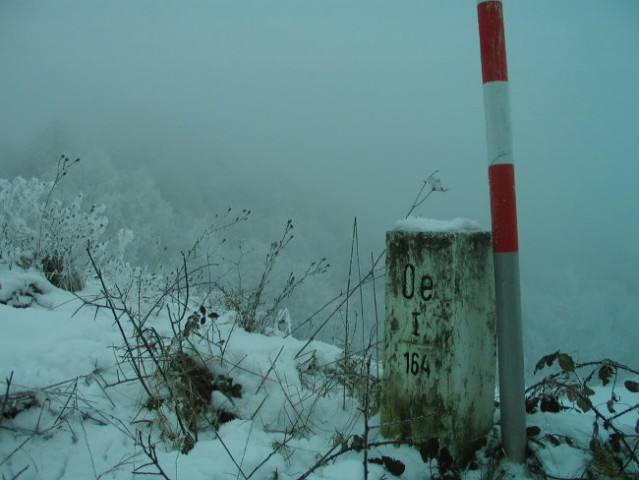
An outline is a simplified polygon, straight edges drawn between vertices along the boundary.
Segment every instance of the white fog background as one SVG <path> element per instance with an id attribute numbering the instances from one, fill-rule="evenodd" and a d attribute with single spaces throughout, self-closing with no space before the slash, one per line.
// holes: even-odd
<path id="1" fill-rule="evenodd" d="M 281 271 L 327 256 L 332 265 L 330 274 L 307 285 L 293 317 L 299 319 L 346 285 L 353 219 L 358 218 L 361 257 L 366 261 L 384 248 L 384 233 L 406 214 L 423 180 L 436 169 L 448 192 L 434 195 L 415 213 L 441 219 L 468 217 L 490 227 L 482 87 L 475 1 L 280 0 L 142 1 L 0 0 L 0 177 L 35 176 L 52 180 L 61 153 L 83 159 L 64 180 L 64 192 L 84 191 L 88 202 L 106 203 L 112 228 L 130 227 L 136 234 L 138 260 L 159 237 L 172 253 L 188 247 L 202 229 L 229 206 L 252 209 L 252 220 L 236 235 L 259 251 L 279 236 L 288 218 L 294 218 L 296 237 Z M 584 360 L 607 356 L 637 366 L 639 291 L 639 200 L 639 3 L 635 0 L 504 1 L 516 167 L 526 354 L 529 372 L 539 356 L 560 348 Z"/>

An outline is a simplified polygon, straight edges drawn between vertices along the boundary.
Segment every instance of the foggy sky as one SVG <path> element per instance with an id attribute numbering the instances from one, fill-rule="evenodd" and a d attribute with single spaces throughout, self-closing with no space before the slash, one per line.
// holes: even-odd
<path id="1" fill-rule="evenodd" d="M 143 164 L 161 187 L 166 199 L 185 216 L 204 216 L 217 207 L 240 203 L 253 209 L 264 229 L 296 217 L 302 244 L 311 252 L 341 260 L 348 253 L 353 217 L 358 216 L 363 252 L 383 249 L 384 233 L 405 215 L 422 181 L 436 168 L 448 192 L 434 196 L 416 213 L 435 218 L 468 217 L 490 227 L 484 116 L 475 1 L 280 0 L 268 1 L 1 1 L 0 6 L 0 151 L 4 176 L 32 174 L 46 155 L 65 153 L 90 160 L 91 152 L 102 152 L 124 169 Z M 524 304 L 532 337 L 539 322 L 554 324 L 563 307 L 568 329 L 590 329 L 604 315 L 607 329 L 631 330 L 635 343 L 639 273 L 637 195 L 639 176 L 639 4 L 634 0 L 601 2 L 590 0 L 504 1 L 514 137 Z"/>

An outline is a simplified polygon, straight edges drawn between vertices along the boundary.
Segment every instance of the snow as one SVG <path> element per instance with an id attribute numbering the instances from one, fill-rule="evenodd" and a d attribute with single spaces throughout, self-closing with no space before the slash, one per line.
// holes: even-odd
<path id="1" fill-rule="evenodd" d="M 8 388 L 12 399 L 24 398 L 14 418 L 4 417 L 0 427 L 0 473 L 8 479 L 118 479 L 145 478 L 159 471 L 143 450 L 149 439 L 166 478 L 194 480 L 215 479 L 297 479 L 304 475 L 325 455 L 340 452 L 338 440 L 363 434 L 365 427 L 361 404 L 338 384 L 336 364 L 342 353 L 338 347 L 316 341 L 308 342 L 280 333 L 269 335 L 246 332 L 237 325 L 237 313 L 227 311 L 200 329 L 201 336 L 192 338 L 203 353 L 208 348 L 207 366 L 217 374 L 223 374 L 242 386 L 242 398 L 233 398 L 219 390 L 212 393 L 211 406 L 232 412 L 236 417 L 215 429 L 202 428 L 193 449 L 185 455 L 161 432 L 170 426 L 172 419 L 167 416 L 162 424 L 155 413 L 143 407 L 148 398 L 128 363 L 122 361 L 122 339 L 110 311 L 83 306 L 83 300 L 94 301 L 99 290 L 92 282 L 79 296 L 58 290 L 36 272 L 4 269 L 0 273 L 0 333 L 0 400 Z M 568 411 L 556 414 L 538 413 L 529 416 L 528 425 L 538 425 L 544 433 L 576 437 L 575 444 L 535 446 L 541 465 L 553 476 L 571 478 L 581 476 L 588 461 L 587 446 L 592 433 L 593 416 Z M 436 461 L 425 465 L 418 451 L 406 445 L 371 447 L 368 458 L 386 455 L 406 464 L 401 479 L 420 480 L 437 477 Z M 351 450 L 309 473 L 308 479 L 364 478 L 363 452 Z M 462 479 L 479 480 L 493 470 L 486 450 L 478 452 L 478 469 L 462 472 Z M 531 478 L 525 467 L 502 462 L 496 469 L 504 479 Z M 169 318 L 165 312 L 148 319 L 160 334 L 170 334 Z M 369 479 L 396 478 L 380 464 L 368 464 Z M 380 435 L 378 414 L 370 419 L 370 443 L 386 440 Z M 29 298 L 18 309 L 9 303 L 18 296 Z M 605 404 L 607 392 L 601 392 L 601 402 Z M 489 436 L 498 438 L 497 426 Z M 28 399 L 36 401 L 27 409 Z M 457 220 L 457 225 L 470 225 Z"/>
<path id="2" fill-rule="evenodd" d="M 451 220 L 441 220 L 412 216 L 398 220 L 396 224 L 396 230 L 414 232 L 460 232 L 479 231 L 483 230 L 479 223 L 473 220 L 458 217 Z"/>
<path id="3" fill-rule="evenodd" d="M 56 289 L 37 273 L 5 270 L 1 271 L 3 301 L 15 297 L 17 291 L 34 290 L 26 309 L 1 304 L 0 376 L 4 381 L 0 386 L 4 395 L 10 378 L 10 393 L 32 392 L 38 403 L 22 411 L 14 419 L 4 418 L 0 435 L 0 472 L 10 479 L 25 469 L 20 479 L 91 478 L 129 479 L 132 471 L 154 472 L 154 466 L 141 467 L 148 462 L 136 438 L 136 434 L 150 435 L 157 444 L 158 461 L 171 479 L 249 478 L 270 478 L 277 472 L 278 478 L 298 478 L 332 447 L 338 432 L 345 436 L 363 431 L 363 418 L 357 401 L 348 395 L 345 402 L 341 389 L 319 395 L 313 392 L 313 383 L 321 384 L 324 380 L 311 372 L 301 375 L 312 366 L 331 368 L 342 352 L 337 347 L 319 342 L 306 342 L 290 337 L 249 333 L 236 326 L 234 311 L 220 316 L 211 331 L 215 340 L 224 340 L 211 348 L 225 349 L 223 355 L 219 350 L 210 360 L 211 368 L 228 376 L 242 386 L 243 398 L 230 398 L 219 391 L 214 392 L 211 403 L 218 408 L 229 407 L 239 418 L 221 425 L 217 433 L 211 429 L 202 431 L 194 448 L 184 456 L 169 443 L 159 440 L 157 429 L 150 426 L 154 417 L 141 407 L 147 397 L 138 382 L 125 381 L 117 367 L 122 339 L 108 311 L 82 307 L 81 297 L 95 297 L 95 284 L 77 296 Z M 349 453 L 341 456 L 340 461 L 318 471 L 312 478 L 343 478 L 352 471 L 363 472 L 361 454 Z M 391 450 L 394 457 L 411 459 L 416 453 L 405 445 Z M 151 319 L 159 332 L 169 331 L 166 316 Z M 408 469 L 404 478 L 419 478 L 417 466 Z M 385 470 L 379 465 L 369 465 L 379 479 Z M 288 434 L 294 421 L 296 434 Z"/>

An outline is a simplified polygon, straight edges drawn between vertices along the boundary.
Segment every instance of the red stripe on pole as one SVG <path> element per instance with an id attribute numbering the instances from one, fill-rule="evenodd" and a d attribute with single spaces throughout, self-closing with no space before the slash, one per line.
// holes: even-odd
<path id="1" fill-rule="evenodd" d="M 493 238 L 493 250 L 495 253 L 518 252 L 518 241 L 517 220 L 514 166 L 513 164 L 496 164 L 489 167 L 489 177 L 491 197 L 491 203 Z"/>
<path id="2" fill-rule="evenodd" d="M 479 28 L 483 83 L 494 81 L 507 81 L 507 69 L 504 26 L 503 19 L 502 5 L 501 1 L 486 1 L 478 5 Z"/>

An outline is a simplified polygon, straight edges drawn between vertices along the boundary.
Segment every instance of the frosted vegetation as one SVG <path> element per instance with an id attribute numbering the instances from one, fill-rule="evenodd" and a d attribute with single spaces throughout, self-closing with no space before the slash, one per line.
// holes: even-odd
<path id="1" fill-rule="evenodd" d="M 250 222 L 251 210 L 226 207 L 206 218 L 186 218 L 175 211 L 161 196 L 158 189 L 143 170 L 128 172 L 119 176 L 105 157 L 90 158 L 91 164 L 82 171 L 79 159 L 72 160 L 63 155 L 59 160 L 51 180 L 18 177 L 0 180 L 0 198 L 3 214 L 0 254 L 4 264 L 27 269 L 32 266 L 43 272 L 52 283 L 71 291 L 81 290 L 87 280 L 96 275 L 87 253 L 88 245 L 95 262 L 111 285 L 130 285 L 137 281 L 138 289 L 151 291 L 160 289 L 174 266 L 188 262 L 196 286 L 206 283 L 207 295 L 221 295 L 238 309 L 244 301 L 253 310 L 261 310 L 268 298 L 275 299 L 275 304 L 264 308 L 268 315 L 276 314 L 280 303 L 287 298 L 289 308 L 298 308 L 302 300 L 290 298 L 294 290 L 310 278 L 326 272 L 329 266 L 326 259 L 309 260 L 306 265 L 293 255 L 279 255 L 294 239 L 292 220 L 282 220 L 276 237 L 268 241 L 248 234 L 245 224 Z M 91 185 L 89 199 L 78 189 L 83 185 Z M 251 290 L 260 290 L 260 298 L 249 299 Z M 80 184 L 74 176 L 83 180 Z"/>
<path id="2" fill-rule="evenodd" d="M 636 478 L 639 473 L 639 372 L 626 365 L 625 358 L 582 361 L 569 351 L 550 353 L 537 362 L 527 392 L 529 459 L 526 469 L 507 465 L 500 450 L 497 425 L 486 439 L 485 446 L 469 465 L 457 465 L 435 441 L 383 438 L 380 433 L 379 309 L 383 295 L 382 255 L 360 256 L 358 224 L 354 222 L 343 283 L 336 283 L 326 258 L 307 258 L 294 250 L 293 220 L 283 221 L 276 236 L 267 240 L 246 227 L 252 220 L 250 209 L 225 208 L 208 218 L 194 219 L 176 213 L 142 169 L 115 177 L 106 158 L 98 156 L 83 174 L 80 161 L 62 155 L 48 180 L 19 177 L 0 180 L 0 308 L 2 312 L 0 424 L 0 470 L 4 478 L 135 478 L 140 475 L 177 479 L 234 478 L 280 479 L 329 478 L 481 479 L 486 478 Z M 432 175 L 425 182 L 400 228 L 479 229 L 475 222 L 458 219 L 451 222 L 423 221 L 410 216 L 431 193 L 446 191 Z M 548 346 L 540 336 L 535 348 Z M 86 196 L 78 187 L 92 185 Z"/>

